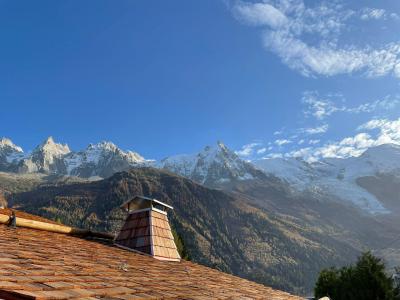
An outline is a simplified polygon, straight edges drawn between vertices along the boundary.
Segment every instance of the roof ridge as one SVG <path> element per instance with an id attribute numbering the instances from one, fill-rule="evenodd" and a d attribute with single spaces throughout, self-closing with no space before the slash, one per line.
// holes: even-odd
<path id="1" fill-rule="evenodd" d="M 16 226 L 38 230 L 46 231 L 63 234 L 66 234 L 83 237 L 91 237 L 107 239 L 114 239 L 114 235 L 107 233 L 103 232 L 99 232 L 73 227 L 55 222 L 44 218 L 16 210 L 8 209 L 0 209 L 0 224 L 4 224 L 9 225 L 12 218 L 13 213 L 15 213 L 16 219 Z"/>

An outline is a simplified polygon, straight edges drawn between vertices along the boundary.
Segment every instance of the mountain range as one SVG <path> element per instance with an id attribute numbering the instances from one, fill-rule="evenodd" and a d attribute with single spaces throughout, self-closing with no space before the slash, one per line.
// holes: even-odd
<path id="1" fill-rule="evenodd" d="M 29 174 L 33 173 L 74 176 L 85 178 L 98 177 L 103 178 L 108 177 L 119 171 L 135 166 L 144 165 L 150 163 L 137 153 L 130 151 L 123 151 L 112 143 L 108 142 L 101 142 L 97 144 L 91 144 L 84 150 L 76 152 L 70 150 L 69 146 L 53 142 L 55 141 L 50 137 L 39 145 L 31 153 L 24 153 L 21 147 L 15 145 L 10 139 L 2 138 L 0 141 L 0 171 L 7 172 L 12 172 L 22 174 Z"/>
<path id="2" fill-rule="evenodd" d="M 110 142 L 102 142 L 95 144 L 91 144 L 85 149 L 77 152 L 71 151 L 68 145 L 58 144 L 50 137 L 29 153 L 24 153 L 21 147 L 17 146 L 9 139 L 4 138 L 0 140 L 0 172 L 6 172 L 20 174 L 40 174 L 66 176 L 72 176 L 90 179 L 97 179 L 106 178 L 118 172 L 127 170 L 131 168 L 147 166 L 167 170 L 209 187 L 216 187 L 229 186 L 230 182 L 258 179 L 268 176 L 277 178 L 284 182 L 293 193 L 302 194 L 311 194 L 322 200 L 331 201 L 341 201 L 346 204 L 355 206 L 371 214 L 387 214 L 391 208 L 383 195 L 376 195 L 376 189 L 372 186 L 364 187 L 362 178 L 369 177 L 390 176 L 394 178 L 400 177 L 400 146 L 387 144 L 369 149 L 360 156 L 343 159 L 326 159 L 313 163 L 309 163 L 300 158 L 278 158 L 258 160 L 249 162 L 242 159 L 234 152 L 221 142 L 217 142 L 215 146 L 207 146 L 201 151 L 195 154 L 170 156 L 159 161 L 146 159 L 136 152 L 122 150 Z"/>

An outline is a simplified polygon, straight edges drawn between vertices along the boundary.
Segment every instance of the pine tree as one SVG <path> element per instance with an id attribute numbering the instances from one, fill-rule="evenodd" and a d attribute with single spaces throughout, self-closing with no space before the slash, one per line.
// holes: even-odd
<path id="1" fill-rule="evenodd" d="M 314 291 L 316 299 L 326 296 L 333 300 L 394 300 L 400 299 L 399 290 L 395 281 L 390 276 L 385 273 L 385 266 L 382 260 L 374 256 L 369 252 L 364 252 L 359 258 L 355 265 L 351 265 L 340 269 L 333 268 L 322 270 L 316 283 Z"/>

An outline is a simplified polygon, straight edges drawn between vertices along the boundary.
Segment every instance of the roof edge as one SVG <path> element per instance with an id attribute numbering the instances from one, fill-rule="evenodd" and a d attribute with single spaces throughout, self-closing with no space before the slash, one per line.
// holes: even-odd
<path id="1" fill-rule="evenodd" d="M 47 223 L 42 221 L 32 220 L 18 216 L 16 218 L 16 226 L 18 227 L 27 228 L 45 231 L 57 233 L 85 237 L 93 237 L 97 238 L 110 239 L 110 240 L 114 239 L 114 235 L 107 233 L 101 232 L 97 232 L 89 230 L 72 227 L 60 224 Z M 4 224 L 6 225 L 10 224 L 11 217 L 0 212 L 0 224 Z"/>

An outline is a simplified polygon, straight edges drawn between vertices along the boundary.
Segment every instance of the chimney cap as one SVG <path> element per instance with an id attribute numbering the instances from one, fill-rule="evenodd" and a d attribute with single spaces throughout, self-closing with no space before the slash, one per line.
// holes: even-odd
<path id="1" fill-rule="evenodd" d="M 130 211 L 132 206 L 133 206 L 134 209 L 139 209 L 143 207 L 136 205 L 132 205 L 132 204 L 145 202 L 150 206 L 157 206 L 157 207 L 161 206 L 164 210 L 169 209 L 173 209 L 173 207 L 165 203 L 153 198 L 146 197 L 146 196 L 137 195 L 135 196 L 129 200 L 128 200 L 121 205 L 120 208 Z"/>

